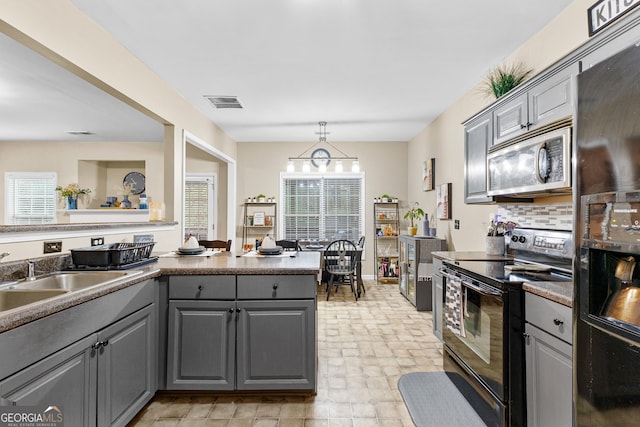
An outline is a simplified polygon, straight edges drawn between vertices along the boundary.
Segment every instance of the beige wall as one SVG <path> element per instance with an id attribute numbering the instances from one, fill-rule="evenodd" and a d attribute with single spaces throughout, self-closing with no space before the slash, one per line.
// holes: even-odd
<path id="1" fill-rule="evenodd" d="M 216 125 L 198 111 L 171 87 L 142 63 L 100 27 L 83 14 L 69 0 L 32 0 L 16 1 L 0 0 L 1 15 L 0 30 L 54 61 L 121 100 L 154 118 L 165 125 L 165 134 L 163 164 L 154 169 L 153 173 L 165 174 L 161 178 L 163 193 L 151 194 L 155 200 L 165 200 L 168 220 L 181 220 L 182 196 L 183 154 L 182 139 L 184 129 L 231 158 L 236 158 L 236 144 Z M 14 253 L 30 253 L 24 257 L 42 255 L 42 246 L 31 243 L 16 243 L 9 245 L 0 245 L 0 249 Z M 162 232 L 162 241 L 156 248 L 173 248 L 182 241 L 181 230 L 179 225 L 174 232 Z M 78 180 L 77 176 L 60 177 L 61 182 Z M 69 247 L 65 240 L 63 248 Z"/>
<path id="2" fill-rule="evenodd" d="M 179 219 L 181 210 L 182 130 L 186 130 L 237 161 L 238 169 L 237 201 L 237 223 L 241 224 L 240 201 L 247 196 L 260 193 L 279 195 L 279 172 L 284 170 L 288 156 L 297 154 L 309 144 L 297 143 L 235 143 L 218 127 L 200 113 L 134 56 L 79 11 L 67 0 L 28 0 L 16 1 L 0 0 L 2 15 L 0 29 L 131 105 L 166 124 L 164 151 L 164 192 L 169 218 Z M 482 250 L 488 214 L 497 210 L 495 206 L 463 205 L 463 131 L 461 123 L 492 102 L 478 94 L 477 88 L 473 88 L 444 112 L 408 143 L 352 143 L 339 145 L 347 154 L 359 156 L 366 176 L 366 198 L 368 210 L 374 196 L 393 191 L 404 201 L 417 201 L 430 213 L 435 212 L 435 191 L 425 192 L 421 190 L 421 163 L 428 158 L 436 157 L 436 184 L 452 182 L 453 218 L 461 220 L 461 230 L 453 230 L 453 221 L 437 221 L 438 236 L 447 238 L 454 250 Z M 586 10 L 594 0 L 576 0 L 562 14 L 510 56 L 507 60 L 522 60 L 539 72 L 587 40 Z M 167 235 L 164 245 L 170 249 L 181 240 L 181 226 Z M 37 249 L 38 253 L 24 257 L 40 255 L 41 244 L 25 243 L 15 252 L 22 253 Z M 367 261 L 366 265 L 371 275 L 374 261 Z M 367 214 L 366 232 L 373 227 Z M 372 239 L 368 239 L 367 252 L 372 252 Z M 236 241 L 241 237 L 241 231 L 236 229 Z"/>
<path id="3" fill-rule="evenodd" d="M 164 191 L 163 172 L 163 144 L 150 142 L 109 142 L 105 143 L 51 142 L 0 142 L 0 172 L 57 172 L 58 184 L 64 186 L 74 181 L 84 188 L 92 189 L 91 201 L 80 201 L 80 208 L 97 208 L 106 201 L 106 195 L 118 196 L 122 200 L 122 181 L 127 172 L 139 169 L 146 177 L 146 193 L 154 200 L 162 200 Z M 93 172 L 100 173 L 96 169 L 101 168 L 97 163 L 104 165 L 111 164 L 102 175 L 106 181 L 101 182 L 104 188 L 99 188 Z M 0 194 L 4 194 L 4 173 L 0 177 Z M 4 198 L 0 196 L 0 207 L 4 215 Z M 94 168 L 84 165 L 87 163 L 96 163 Z M 58 208 L 64 208 L 64 203 L 60 201 Z M 138 197 L 136 196 L 130 199 L 137 203 Z"/>
<path id="4" fill-rule="evenodd" d="M 406 172 L 407 156 L 407 144 L 403 142 L 359 142 L 341 143 L 331 142 L 338 148 L 348 155 L 358 157 L 361 169 L 365 176 L 365 234 L 370 237 L 366 240 L 364 271 L 365 275 L 374 275 L 373 244 L 373 214 L 372 210 L 374 197 L 380 196 L 384 193 L 397 196 L 403 206 L 407 204 L 407 176 Z M 280 173 L 286 171 L 288 158 L 297 156 L 314 143 L 287 142 L 261 143 L 238 143 L 238 163 L 239 167 L 237 191 L 238 202 L 236 220 L 237 226 L 235 247 L 241 249 L 242 231 L 242 202 L 248 197 L 262 193 L 269 197 L 276 196 L 277 203 L 281 200 L 280 187 Z M 324 146 L 335 156 L 341 155 L 332 148 Z M 345 171 L 350 165 L 345 161 Z"/>
<path id="5" fill-rule="evenodd" d="M 436 158 L 436 185 L 444 183 L 452 183 L 452 220 L 437 220 L 437 237 L 448 239 L 450 250 L 466 251 L 471 250 L 484 250 L 486 232 L 490 215 L 497 212 L 497 206 L 475 205 L 465 205 L 463 201 L 464 193 L 464 132 L 461 123 L 489 105 L 493 101 L 483 96 L 479 87 L 475 87 L 445 111 L 409 142 L 407 170 L 409 187 L 408 192 L 409 198 L 417 200 L 431 212 L 435 212 L 435 191 L 423 192 L 420 187 L 421 177 L 421 164 L 425 159 Z M 588 40 L 586 9 L 593 4 L 593 0 L 576 0 L 555 19 L 504 61 L 510 63 L 523 61 L 537 73 L 543 70 Z M 460 230 L 454 229 L 454 219 L 460 220 Z"/>

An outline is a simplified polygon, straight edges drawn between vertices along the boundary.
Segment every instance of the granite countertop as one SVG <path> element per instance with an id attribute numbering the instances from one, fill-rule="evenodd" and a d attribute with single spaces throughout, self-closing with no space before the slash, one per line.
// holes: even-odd
<path id="1" fill-rule="evenodd" d="M 180 256 L 170 257 L 160 256 L 157 262 L 137 268 L 142 273 L 131 276 L 125 276 L 121 279 L 113 281 L 105 285 L 99 285 L 57 296 L 12 309 L 0 312 L 0 333 L 77 305 L 147 280 L 164 275 L 199 275 L 203 274 L 234 275 L 242 274 L 257 275 L 296 274 L 318 274 L 320 270 L 320 252 L 297 252 L 295 256 L 238 256 L 232 252 L 224 252 L 209 256 Z"/>
<path id="2" fill-rule="evenodd" d="M 157 265 L 163 275 L 225 274 L 269 275 L 280 274 L 318 274 L 320 270 L 320 252 L 306 251 L 290 252 L 290 256 L 286 252 L 278 256 L 261 256 L 250 254 L 241 256 L 233 252 L 222 252 L 209 256 L 160 256 Z"/>
<path id="3" fill-rule="evenodd" d="M 530 283 L 526 282 L 522 284 L 524 290 L 531 293 L 561 304 L 573 309 L 573 282 L 534 282 Z"/>

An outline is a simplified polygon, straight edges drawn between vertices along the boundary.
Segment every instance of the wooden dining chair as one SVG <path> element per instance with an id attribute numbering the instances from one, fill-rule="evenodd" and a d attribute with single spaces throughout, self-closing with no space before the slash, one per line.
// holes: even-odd
<path id="1" fill-rule="evenodd" d="M 343 284 L 349 284 L 356 300 L 358 300 L 358 293 L 356 287 L 356 275 L 357 267 L 360 257 L 360 253 L 352 241 L 346 240 L 338 240 L 330 243 L 324 251 L 324 271 L 328 274 L 329 278 L 327 284 L 327 300 L 329 300 L 331 289 L 335 282 L 337 293 L 338 285 Z"/>
<path id="2" fill-rule="evenodd" d="M 226 240 L 228 241 L 220 240 L 199 240 L 199 245 L 211 249 L 221 249 L 226 251 L 230 251 L 231 250 L 232 240 Z"/>
<path id="3" fill-rule="evenodd" d="M 276 245 L 281 247 L 286 251 L 301 251 L 300 246 L 298 240 L 278 240 L 277 242 L 276 240 Z"/>

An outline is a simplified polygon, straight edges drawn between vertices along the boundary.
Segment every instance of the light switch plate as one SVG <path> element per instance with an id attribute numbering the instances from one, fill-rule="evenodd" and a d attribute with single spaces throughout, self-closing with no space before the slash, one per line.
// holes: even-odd
<path id="1" fill-rule="evenodd" d="M 458 220 L 454 220 L 454 229 L 460 229 L 460 221 Z"/>

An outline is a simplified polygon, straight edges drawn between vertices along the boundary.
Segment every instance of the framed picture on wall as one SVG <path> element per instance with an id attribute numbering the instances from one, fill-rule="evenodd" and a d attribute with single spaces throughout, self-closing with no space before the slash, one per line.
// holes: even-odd
<path id="1" fill-rule="evenodd" d="M 422 181 L 422 187 L 423 191 L 429 191 L 434 190 L 435 184 L 435 158 L 432 158 L 423 162 Z"/>
<path id="2" fill-rule="evenodd" d="M 437 212 L 437 219 L 452 219 L 451 208 L 451 193 L 452 183 L 445 183 L 437 186 L 436 190 Z"/>

